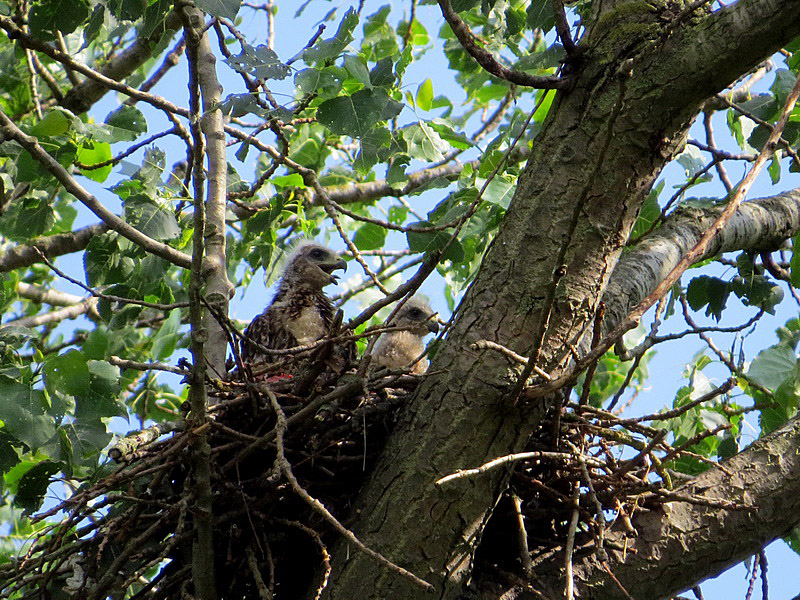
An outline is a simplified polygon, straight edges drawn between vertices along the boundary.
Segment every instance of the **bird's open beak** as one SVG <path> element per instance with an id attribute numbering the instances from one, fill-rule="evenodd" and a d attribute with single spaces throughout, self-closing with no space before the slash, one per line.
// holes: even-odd
<path id="1" fill-rule="evenodd" d="M 432 317 L 426 324 L 426 325 L 428 329 L 431 333 L 438 333 L 439 329 L 439 325 L 435 319 L 435 317 Z"/>
<path id="2" fill-rule="evenodd" d="M 342 259 L 340 259 L 335 263 L 321 267 L 324 271 L 330 275 L 331 283 L 337 283 L 339 278 L 331 273 L 337 270 L 346 270 L 348 264 Z"/>

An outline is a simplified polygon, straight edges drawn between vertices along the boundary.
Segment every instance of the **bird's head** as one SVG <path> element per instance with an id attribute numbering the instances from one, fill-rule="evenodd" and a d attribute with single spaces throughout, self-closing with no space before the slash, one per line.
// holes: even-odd
<path id="1" fill-rule="evenodd" d="M 436 314 L 426 302 L 420 298 L 412 297 L 402 307 L 397 314 L 394 320 L 394 325 L 401 327 L 412 327 L 411 332 L 416 335 L 423 336 L 429 333 L 434 333 L 438 332 L 439 328 L 436 318 Z"/>
<path id="2" fill-rule="evenodd" d="M 321 289 L 329 284 L 336 283 L 338 278 L 332 274 L 337 270 L 345 270 L 347 266 L 345 261 L 335 251 L 314 242 L 304 242 L 297 246 L 287 260 L 284 277 L 294 282 L 307 285 Z"/>

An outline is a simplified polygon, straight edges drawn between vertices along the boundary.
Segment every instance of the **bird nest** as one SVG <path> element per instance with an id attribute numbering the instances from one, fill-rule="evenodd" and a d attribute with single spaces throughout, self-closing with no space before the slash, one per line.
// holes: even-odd
<path id="1" fill-rule="evenodd" d="M 267 382 L 231 382 L 218 385 L 207 422 L 195 426 L 185 422 L 161 424 L 126 437 L 108 452 L 116 461 L 57 506 L 32 518 L 39 528 L 36 539 L 16 562 L 0 567 L 0 597 L 22 597 L 48 589 L 58 597 L 154 599 L 188 597 L 192 594 L 191 560 L 196 506 L 191 490 L 190 445 L 204 431 L 210 447 L 213 534 L 218 594 L 223 599 L 306 598 L 325 587 L 330 569 L 328 548 L 346 531 L 351 506 L 418 378 L 394 375 L 366 380 L 347 374 L 337 382 L 300 397 L 293 392 L 298 382 L 278 376 Z M 532 436 L 526 454 L 500 459 L 516 466 L 509 487 L 488 525 L 476 557 L 477 568 L 521 580 L 537 562 L 561 550 L 569 537 L 580 552 L 602 549 L 605 512 L 612 511 L 624 524 L 633 510 L 642 510 L 655 503 L 691 499 L 671 497 L 662 478 L 652 478 L 658 472 L 669 477 L 656 453 L 683 456 L 689 450 L 665 446 L 661 432 L 588 407 L 577 406 L 553 412 Z M 621 444 L 638 449 L 634 457 L 622 462 L 613 448 Z M 478 476 L 497 465 L 490 464 L 455 474 L 451 478 Z"/>

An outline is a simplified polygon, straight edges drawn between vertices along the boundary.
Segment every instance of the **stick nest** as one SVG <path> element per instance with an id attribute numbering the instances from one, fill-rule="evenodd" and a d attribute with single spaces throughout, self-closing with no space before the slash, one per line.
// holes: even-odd
<path id="1" fill-rule="evenodd" d="M 191 437 L 205 431 L 210 447 L 217 590 L 221 599 L 309 598 L 319 594 L 330 574 L 329 549 L 341 534 L 290 482 L 276 463 L 279 419 L 273 404 L 277 401 L 286 420 L 282 451 L 304 493 L 322 503 L 346 528 L 354 499 L 378 457 L 401 409 L 416 384 L 417 378 L 392 376 L 368 382 L 347 374 L 339 382 L 300 397 L 292 393 L 297 381 L 272 378 L 268 383 L 220 383 L 208 422 L 190 429 L 187 422 L 162 424 L 128 437 L 109 452 L 120 464 L 107 463 L 104 470 L 57 506 L 32 518 L 39 529 L 36 538 L 16 562 L 0 567 L 0 597 L 36 597 L 48 590 L 47 597 L 101 599 L 109 596 L 142 599 L 191 598 L 191 564 L 194 500 L 191 496 L 188 448 Z M 694 501 L 672 495 L 670 476 L 656 453 L 669 459 L 687 455 L 687 450 L 668 447 L 659 431 L 588 407 L 575 406 L 553 411 L 532 436 L 527 449 L 541 454 L 524 460 L 508 459 L 514 468 L 509 487 L 494 512 L 476 555 L 476 572 L 522 582 L 538 562 L 560 552 L 571 535 L 578 552 L 602 551 L 606 523 L 603 513 L 616 515 L 616 525 L 636 535 L 628 518 L 633 511 L 668 501 Z M 617 447 L 628 446 L 639 454 L 623 462 Z M 454 477 L 482 476 L 489 466 Z M 579 514 L 577 529 L 569 526 L 574 510 Z M 464 485 L 456 480 L 441 485 Z"/>

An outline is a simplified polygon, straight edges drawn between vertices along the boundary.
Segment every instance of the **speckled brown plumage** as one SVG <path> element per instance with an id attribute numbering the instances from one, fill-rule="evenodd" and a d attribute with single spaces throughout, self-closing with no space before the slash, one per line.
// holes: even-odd
<path id="1" fill-rule="evenodd" d="M 393 369 L 406 368 L 422 354 L 425 348 L 423 341 L 424 336 L 438 331 L 438 324 L 435 318 L 435 314 L 428 304 L 422 299 L 414 297 L 408 300 L 400 310 L 391 324 L 400 327 L 410 327 L 411 329 L 383 334 L 375 347 L 373 354 L 373 364 L 377 367 L 388 367 Z M 410 373 L 421 374 L 426 372 L 429 363 L 425 358 L 411 366 Z"/>
<path id="2" fill-rule="evenodd" d="M 261 351 L 250 340 L 270 349 L 286 349 L 311 344 L 327 334 L 334 315 L 334 309 L 330 300 L 322 291 L 324 287 L 337 281 L 332 271 L 346 268 L 346 264 L 336 252 L 313 242 L 305 242 L 297 247 L 288 258 L 274 297 L 269 306 L 251 322 L 244 332 L 241 354 L 243 360 L 250 363 L 267 360 L 274 361 L 276 357 Z"/>

